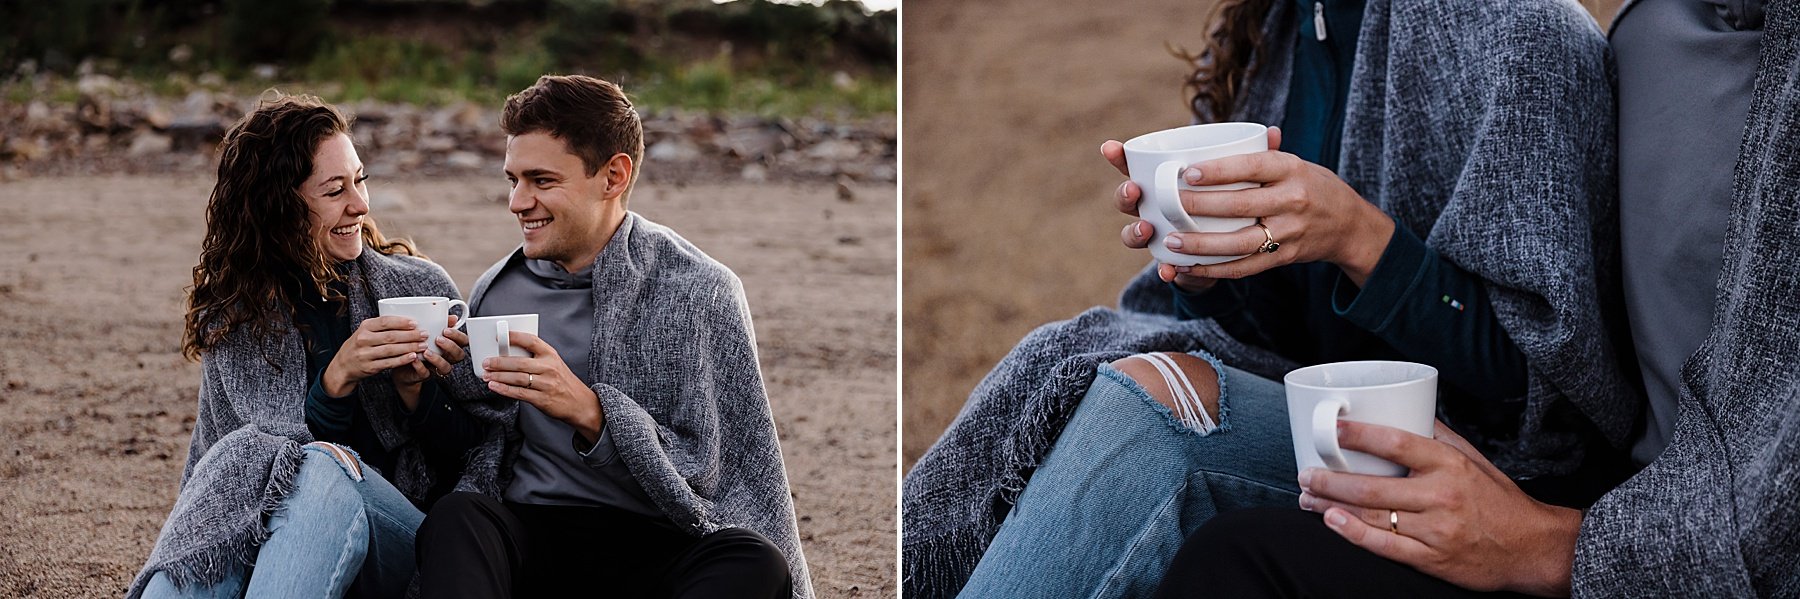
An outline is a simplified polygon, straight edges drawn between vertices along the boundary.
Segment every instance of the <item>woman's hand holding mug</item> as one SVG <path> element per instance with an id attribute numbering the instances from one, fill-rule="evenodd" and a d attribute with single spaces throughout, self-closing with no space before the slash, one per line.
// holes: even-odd
<path id="1" fill-rule="evenodd" d="M 1229 191 L 1179 191 L 1183 211 L 1197 217 L 1257 217 L 1263 224 L 1224 233 L 1175 233 L 1155 240 L 1153 227 L 1143 219 L 1129 224 L 1121 234 L 1126 246 L 1140 249 L 1159 242 L 1174 252 L 1201 256 L 1248 255 L 1244 258 L 1216 264 L 1188 266 L 1158 265 L 1159 276 L 1192 293 L 1206 290 L 1219 278 L 1242 278 L 1290 263 L 1322 261 L 1338 265 L 1359 287 L 1374 269 L 1392 234 L 1393 221 L 1329 170 L 1280 151 L 1280 129 L 1268 129 L 1268 151 L 1224 157 L 1195 165 L 1183 173 L 1186 183 L 1201 187 L 1245 182 L 1260 183 L 1261 187 Z M 1136 216 L 1143 191 L 1135 182 L 1127 181 L 1120 186 L 1114 200 L 1119 211 Z M 1128 174 L 1123 143 L 1110 140 L 1102 145 L 1101 154 L 1123 174 Z M 1276 252 L 1265 253 L 1258 250 L 1270 239 L 1280 244 Z"/>
<path id="2" fill-rule="evenodd" d="M 322 375 L 324 391 L 335 398 L 350 394 L 362 380 L 386 370 L 392 370 L 397 391 L 408 410 L 416 409 L 421 383 L 433 374 L 449 374 L 451 364 L 466 358 L 461 344 L 467 344 L 466 336 L 454 330 L 446 330 L 437 343 L 440 355 L 427 351 L 428 335 L 416 327 L 411 319 L 397 316 L 382 316 L 364 320 L 340 348 Z M 448 325 L 454 325 L 457 317 L 449 316 Z"/>

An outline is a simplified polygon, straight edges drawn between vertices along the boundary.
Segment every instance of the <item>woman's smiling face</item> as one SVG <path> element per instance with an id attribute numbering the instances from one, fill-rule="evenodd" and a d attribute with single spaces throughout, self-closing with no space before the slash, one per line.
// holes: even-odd
<path id="1" fill-rule="evenodd" d="M 313 158 L 313 172 L 298 190 L 306 200 L 311 213 L 314 232 L 328 256 L 337 261 L 346 261 L 356 259 L 363 249 L 361 218 L 369 212 L 364 170 L 349 136 L 339 132 L 320 143 Z"/>

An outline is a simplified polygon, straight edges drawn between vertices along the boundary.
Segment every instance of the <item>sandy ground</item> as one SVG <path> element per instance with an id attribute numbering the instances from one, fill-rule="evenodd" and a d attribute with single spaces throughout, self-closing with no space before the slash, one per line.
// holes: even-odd
<path id="1" fill-rule="evenodd" d="M 1165 42 L 1198 50 L 1211 0 L 1114 0 L 1109 2 L 1048 4 L 1023 0 L 908 0 L 903 11 L 903 323 L 902 458 L 908 469 L 941 433 L 983 375 L 1027 332 L 1045 322 L 1071 317 L 1089 306 L 1116 304 L 1116 292 L 1149 258 L 1120 244 L 1118 232 L 1130 219 L 1111 208 L 1111 194 L 1123 178 L 1098 156 L 1099 144 L 1190 122 L 1180 84 L 1189 69 L 1165 50 Z M 1619 0 L 1584 0 L 1583 4 L 1606 20 Z"/>
<path id="2" fill-rule="evenodd" d="M 0 597 L 111 597 L 120 595 L 145 558 L 176 493 L 194 416 L 200 369 L 177 353 L 184 294 L 198 250 L 210 177 L 46 178 L 0 183 L 0 430 Z M 894 565 L 895 187 L 856 187 L 854 201 L 845 201 L 827 184 L 802 186 L 648 186 L 636 192 L 632 208 L 673 228 L 735 270 L 744 281 L 816 589 L 823 597 L 895 596 Z M 391 235 L 411 235 L 466 290 L 490 263 L 518 243 L 518 233 L 500 201 L 505 184 L 496 177 L 379 182 L 372 185 L 376 215 Z"/>

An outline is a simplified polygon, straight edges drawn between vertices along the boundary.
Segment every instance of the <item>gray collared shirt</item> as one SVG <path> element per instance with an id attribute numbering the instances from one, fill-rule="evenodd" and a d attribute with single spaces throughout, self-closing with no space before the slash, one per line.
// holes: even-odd
<path id="1" fill-rule="evenodd" d="M 655 506 L 624 463 L 617 458 L 610 434 L 603 426 L 598 442 L 589 448 L 570 425 L 549 416 L 530 404 L 519 402 L 518 426 L 523 442 L 513 466 L 514 479 L 504 492 L 504 500 L 521 503 L 582 506 L 605 505 L 667 521 L 665 515 Z M 592 342 L 595 303 L 592 291 L 592 265 L 571 274 L 553 262 L 524 258 L 506 266 L 492 281 L 479 306 L 482 315 L 534 313 L 539 315 L 538 335 L 558 351 L 568 368 L 585 384 L 592 385 L 588 360 Z"/>
<path id="2" fill-rule="evenodd" d="M 1629 321 L 1649 400 L 1642 434 L 1631 449 L 1634 460 L 1644 465 L 1661 453 L 1674 429 L 1683 365 L 1710 332 L 1732 194 L 1733 176 L 1755 80 L 1762 34 L 1762 0 L 1638 0 L 1624 7 L 1610 35 L 1618 66 L 1620 208 L 1623 273 Z"/>

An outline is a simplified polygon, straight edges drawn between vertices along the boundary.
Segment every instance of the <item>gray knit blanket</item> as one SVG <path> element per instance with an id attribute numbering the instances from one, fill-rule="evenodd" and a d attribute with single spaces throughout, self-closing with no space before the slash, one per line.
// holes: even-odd
<path id="1" fill-rule="evenodd" d="M 288 314 L 280 314 L 279 336 L 258 340 L 241 327 L 202 355 L 202 381 L 195 426 L 179 494 L 148 559 L 127 592 L 128 599 L 138 598 L 153 575 L 164 571 L 178 587 L 216 584 L 232 571 L 254 563 L 258 546 L 269 537 L 265 519 L 280 509 L 303 459 L 301 445 L 314 440 L 303 417 L 309 381 L 303 340 Z M 441 266 L 410 256 L 388 256 L 366 247 L 347 272 L 349 310 L 352 328 L 375 314 L 376 299 L 405 296 L 461 296 Z M 383 473 L 402 492 L 417 503 L 432 486 L 432 476 L 401 415 L 399 399 L 389 374 L 362 380 L 356 392 L 372 426 L 387 449 L 398 451 L 397 472 Z M 497 427 L 486 443 L 471 451 L 472 459 L 456 489 L 498 495 L 493 465 L 504 446 Z M 473 376 L 468 360 L 455 367 L 466 376 Z"/>
<path id="2" fill-rule="evenodd" d="M 795 599 L 811 598 L 812 590 L 778 440 L 757 357 L 751 314 L 738 276 L 674 232 L 635 213 L 630 213 L 601 253 L 593 270 L 594 322 L 587 374 L 602 408 L 617 454 L 657 507 L 680 529 L 696 537 L 732 527 L 753 530 L 770 539 L 787 557 Z M 521 441 L 516 429 L 517 402 L 492 394 L 472 372 L 458 372 L 456 397 L 481 401 L 470 410 L 481 414 L 495 406 L 509 433 L 505 455 L 492 455 L 506 485 Z M 487 270 L 471 293 L 470 306 L 478 316 L 486 289 L 503 268 L 522 259 L 522 250 L 516 250 Z"/>
<path id="3" fill-rule="evenodd" d="M 1617 332 L 1624 318 L 1618 276 L 1614 122 L 1605 40 L 1593 20 L 1576 3 L 1551 0 L 1369 0 L 1365 13 L 1352 80 L 1338 175 L 1453 263 L 1481 277 L 1503 327 L 1528 360 L 1529 378 L 1524 414 L 1515 430 L 1489 431 L 1460 426 L 1447 406 L 1445 416 L 1515 478 L 1570 472 L 1583 461 L 1586 446 L 1624 446 L 1642 407 L 1641 391 L 1620 367 Z M 1123 293 L 1120 310 L 1094 308 L 1072 320 L 1047 325 L 1030 334 L 980 383 L 948 430 L 907 475 L 903 484 L 903 589 L 908 597 L 950 597 L 961 588 L 1035 468 L 1047 454 L 1093 378 L 1096 364 L 1143 351 L 1210 350 L 1228 364 L 1275 379 L 1295 364 L 1232 339 L 1208 321 L 1180 322 L 1170 318 L 1170 291 L 1145 271 Z M 1278 124 L 1285 108 L 1295 30 L 1291 2 L 1276 2 L 1263 27 L 1268 50 L 1246 86 L 1241 108 L 1228 119 Z"/>
<path id="4" fill-rule="evenodd" d="M 1684 367 L 1678 421 L 1670 444 L 1654 462 L 1593 505 L 1582 522 L 1573 581 L 1575 597 L 1800 597 L 1800 119 L 1800 5 L 1786 1 L 1768 2 L 1758 75 L 1734 175 L 1734 196 L 1711 334 Z"/>

